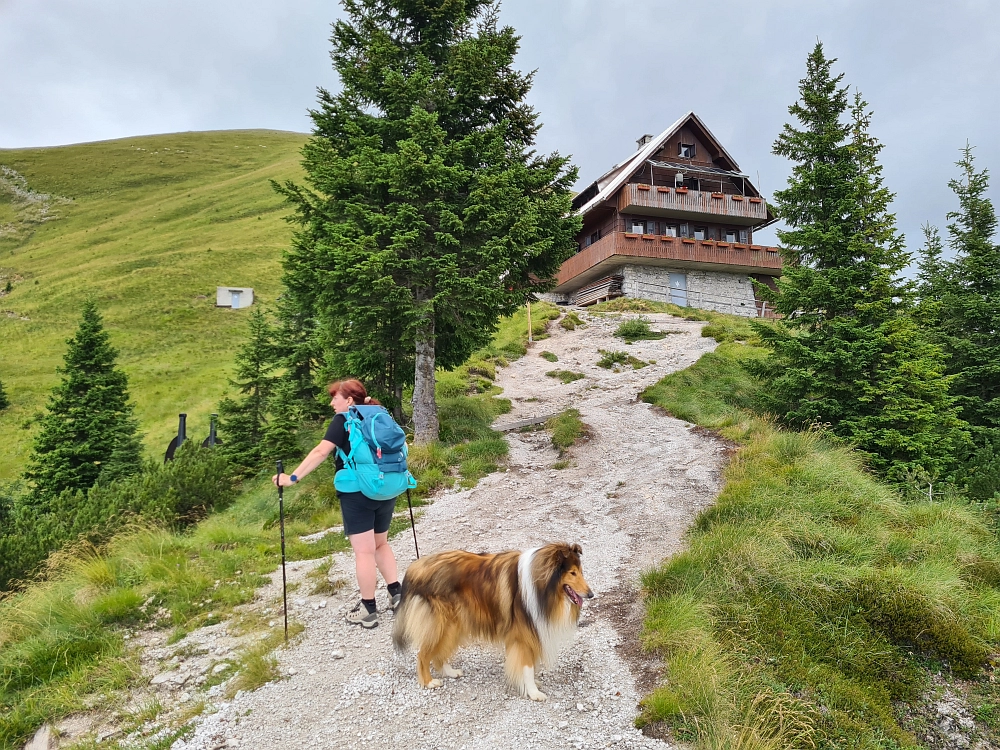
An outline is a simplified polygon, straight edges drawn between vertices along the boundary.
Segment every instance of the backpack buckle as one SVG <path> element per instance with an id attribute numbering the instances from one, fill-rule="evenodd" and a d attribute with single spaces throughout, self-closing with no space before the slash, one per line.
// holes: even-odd
<path id="1" fill-rule="evenodd" d="M 376 457 L 377 459 L 381 459 L 382 457 L 382 452 L 381 448 L 378 448 L 376 452 Z"/>

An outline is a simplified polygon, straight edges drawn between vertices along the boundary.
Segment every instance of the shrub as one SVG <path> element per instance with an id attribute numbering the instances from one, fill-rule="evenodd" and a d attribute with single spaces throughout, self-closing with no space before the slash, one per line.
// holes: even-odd
<path id="1" fill-rule="evenodd" d="M 554 353 L 547 351 L 542 351 L 539 355 L 544 359 L 550 362 L 554 362 L 558 361 L 558 357 Z"/>

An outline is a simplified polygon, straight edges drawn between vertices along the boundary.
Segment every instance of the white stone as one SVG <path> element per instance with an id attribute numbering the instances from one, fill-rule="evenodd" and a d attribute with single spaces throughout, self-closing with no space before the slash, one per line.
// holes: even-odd
<path id="1" fill-rule="evenodd" d="M 338 659 L 343 659 L 345 655 L 343 650 L 337 649 L 330 652 L 331 658 Z"/>
<path id="2" fill-rule="evenodd" d="M 36 732 L 31 741 L 25 745 L 24 750 L 49 750 L 50 744 L 52 740 L 52 734 L 50 725 L 46 724 L 39 728 Z"/>
<path id="3" fill-rule="evenodd" d="M 224 662 L 216 665 L 212 668 L 212 674 L 216 675 L 226 670 L 231 664 Z"/>

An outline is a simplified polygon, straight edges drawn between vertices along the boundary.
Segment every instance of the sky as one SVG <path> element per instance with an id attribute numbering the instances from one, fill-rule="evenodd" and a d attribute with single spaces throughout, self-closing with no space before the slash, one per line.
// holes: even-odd
<path id="1" fill-rule="evenodd" d="M 848 84 L 860 90 L 874 111 L 872 130 L 885 147 L 882 156 L 886 185 L 897 194 L 893 208 L 911 251 L 920 247 L 924 222 L 944 228 L 957 203 L 946 182 L 958 174 L 954 163 L 966 141 L 974 145 L 978 164 L 1000 174 L 1000 3 L 995 0 L 794 0 L 504 0 L 500 18 L 522 35 L 518 68 L 537 71 L 530 99 L 544 124 L 538 138 L 538 149 L 571 155 L 580 172 L 579 190 L 633 151 L 639 135 L 660 132 L 688 110 L 695 110 L 767 197 L 784 186 L 791 164 L 770 152 L 797 94 L 807 55 L 819 38 Z M 338 86 L 329 58 L 330 24 L 341 14 L 340 3 L 299 0 L 0 0 L 0 148 L 46 146 L 176 131 L 263 128 L 308 132 L 317 88 Z M 774 242 L 773 228 L 757 234 L 756 241 Z"/>

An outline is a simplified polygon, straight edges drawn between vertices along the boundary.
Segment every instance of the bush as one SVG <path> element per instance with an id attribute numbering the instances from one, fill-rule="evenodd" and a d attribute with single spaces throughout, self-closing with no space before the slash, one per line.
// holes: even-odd
<path id="1" fill-rule="evenodd" d="M 10 522 L 0 540 L 0 589 L 8 588 L 12 581 L 30 574 L 49 553 L 82 537 L 93 543 L 103 542 L 131 521 L 138 519 L 182 527 L 225 507 L 231 502 L 234 492 L 232 469 L 222 454 L 189 441 L 178 450 L 174 461 L 163 465 L 149 460 L 140 474 L 106 484 L 99 483 L 86 492 L 65 490 L 42 513 L 23 489 L 7 489 L 5 501 Z"/>
<path id="2" fill-rule="evenodd" d="M 547 351 L 542 351 L 539 355 L 544 359 L 550 362 L 554 362 L 558 361 L 558 357 L 554 353 Z"/>

